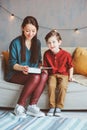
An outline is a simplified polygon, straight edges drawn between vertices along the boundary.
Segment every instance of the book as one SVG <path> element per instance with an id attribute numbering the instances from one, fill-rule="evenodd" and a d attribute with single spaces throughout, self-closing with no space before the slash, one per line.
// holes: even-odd
<path id="1" fill-rule="evenodd" d="M 29 67 L 28 71 L 29 73 L 33 73 L 40 74 L 41 73 L 41 69 L 39 68 Z"/>
<path id="2" fill-rule="evenodd" d="M 29 73 L 33 73 L 40 74 L 42 70 L 45 70 L 52 69 L 52 67 L 43 67 L 39 68 L 29 67 L 28 72 Z"/>

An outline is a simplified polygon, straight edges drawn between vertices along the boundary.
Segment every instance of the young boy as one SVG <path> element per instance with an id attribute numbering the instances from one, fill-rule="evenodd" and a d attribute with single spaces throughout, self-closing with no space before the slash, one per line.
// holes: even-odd
<path id="1" fill-rule="evenodd" d="M 49 67 L 48 71 L 46 72 L 49 74 L 48 83 L 49 99 L 50 110 L 49 111 L 47 114 L 49 116 L 54 116 L 52 115 L 59 116 L 61 115 L 61 110 L 64 106 L 64 102 L 67 89 L 68 83 L 68 81 L 72 81 L 73 79 L 73 67 L 72 58 L 70 54 L 61 48 L 60 49 L 61 42 L 62 44 L 62 39 L 60 35 L 56 30 L 53 30 L 49 32 L 45 37 L 46 42 L 49 49 L 44 53 L 43 63 L 45 67 Z M 51 67 L 52 69 L 49 68 Z"/>

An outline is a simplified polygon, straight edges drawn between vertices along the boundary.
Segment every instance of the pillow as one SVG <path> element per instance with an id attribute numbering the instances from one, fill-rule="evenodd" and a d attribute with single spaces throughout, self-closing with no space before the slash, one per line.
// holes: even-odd
<path id="1" fill-rule="evenodd" d="M 4 51 L 2 52 L 4 59 L 4 61 L 5 65 L 4 63 L 5 67 L 4 65 L 5 69 L 4 67 L 5 71 L 5 74 L 7 74 L 8 70 L 8 65 L 9 53 L 8 51 Z"/>
<path id="2" fill-rule="evenodd" d="M 79 47 L 77 48 L 76 49 L 73 55 L 73 59 L 74 69 L 74 73 L 79 74 L 81 74 L 87 76 L 87 49 Z"/>

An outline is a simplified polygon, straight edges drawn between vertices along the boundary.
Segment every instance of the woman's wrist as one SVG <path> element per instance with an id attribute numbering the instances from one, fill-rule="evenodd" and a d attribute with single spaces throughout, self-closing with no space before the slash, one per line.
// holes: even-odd
<path id="1" fill-rule="evenodd" d="M 13 67 L 13 69 L 19 71 L 23 71 L 23 66 L 18 64 L 15 64 Z"/>

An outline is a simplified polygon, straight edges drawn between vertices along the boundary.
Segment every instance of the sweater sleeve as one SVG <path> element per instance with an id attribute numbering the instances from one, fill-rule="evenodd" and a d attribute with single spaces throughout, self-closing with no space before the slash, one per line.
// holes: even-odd
<path id="1" fill-rule="evenodd" d="M 10 45 L 9 48 L 9 55 L 10 53 L 9 60 L 9 65 L 12 70 L 13 68 L 13 67 L 18 61 L 17 56 L 17 52 L 18 54 L 17 48 L 15 43 L 19 41 L 15 40 L 13 40 Z M 19 46 L 19 48 L 20 48 L 20 47 Z"/>

